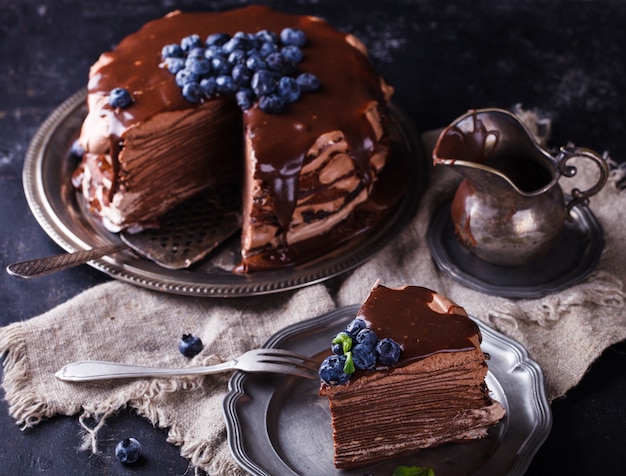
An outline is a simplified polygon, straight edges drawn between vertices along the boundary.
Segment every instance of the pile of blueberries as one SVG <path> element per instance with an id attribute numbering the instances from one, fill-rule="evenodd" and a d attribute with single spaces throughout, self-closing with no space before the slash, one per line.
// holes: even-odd
<path id="1" fill-rule="evenodd" d="M 238 104 L 242 110 L 248 110 L 257 100 L 260 109 L 267 113 L 280 114 L 287 105 L 298 100 L 303 92 L 312 92 L 320 89 L 320 81 L 314 74 L 298 72 L 297 65 L 304 57 L 302 49 L 308 39 L 302 30 L 291 28 L 284 28 L 279 34 L 266 29 L 255 33 L 238 32 L 233 35 L 221 33 L 210 34 L 205 42 L 195 34 L 183 38 L 179 44 L 167 44 L 162 49 L 162 67 L 174 74 L 176 83 L 182 90 L 183 97 L 193 103 L 198 103 L 207 98 L 223 95 L 234 95 Z"/>
<path id="2" fill-rule="evenodd" d="M 320 366 L 319 371 L 320 379 L 328 385 L 340 385 L 347 382 L 356 369 L 369 370 L 374 370 L 377 365 L 388 367 L 398 363 L 402 350 L 401 346 L 391 338 L 385 338 L 379 339 L 377 335 L 372 329 L 368 328 L 364 319 L 356 318 L 349 323 L 344 330 L 338 333 L 332 340 L 331 347 L 333 354 L 325 359 Z"/>

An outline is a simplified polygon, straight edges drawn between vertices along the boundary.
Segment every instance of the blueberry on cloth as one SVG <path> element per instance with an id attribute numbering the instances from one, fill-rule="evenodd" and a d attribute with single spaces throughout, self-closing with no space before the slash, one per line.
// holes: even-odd
<path id="1" fill-rule="evenodd" d="M 372 330 L 367 328 L 361 330 L 356 334 L 355 339 L 357 344 L 363 344 L 368 346 L 374 349 L 378 341 L 378 337 L 376 333 Z"/>
<path id="2" fill-rule="evenodd" d="M 331 355 L 323 361 L 319 368 L 319 375 L 321 380 L 330 385 L 337 385 L 346 383 L 350 376 L 344 372 L 344 367 L 346 359 L 344 356 Z"/>
<path id="3" fill-rule="evenodd" d="M 293 103 L 299 100 L 301 93 L 300 88 L 295 79 L 288 76 L 284 76 L 280 78 L 278 85 L 278 94 L 284 99 L 287 104 Z"/>
<path id="4" fill-rule="evenodd" d="M 320 80 L 313 74 L 305 72 L 299 75 L 296 79 L 300 87 L 302 92 L 312 92 L 316 91 L 320 88 L 321 84 Z"/>
<path id="5" fill-rule="evenodd" d="M 377 357 L 376 353 L 373 347 L 363 344 L 358 344 L 352 347 L 352 357 L 355 367 L 359 369 L 370 369 L 374 367 L 376 363 Z"/>
<path id="6" fill-rule="evenodd" d="M 293 45 L 301 47 L 306 43 L 306 37 L 305 33 L 301 30 L 292 28 L 286 28 L 281 31 L 280 36 L 281 42 L 285 45 Z"/>
<path id="7" fill-rule="evenodd" d="M 122 440 L 116 445 L 115 452 L 116 457 L 120 462 L 129 464 L 137 461 L 141 455 L 141 445 L 136 439 L 131 437 L 127 437 Z"/>
<path id="8" fill-rule="evenodd" d="M 382 338 L 376 346 L 376 352 L 379 362 L 383 365 L 393 365 L 398 362 L 402 350 L 399 344 L 392 339 L 388 338 Z"/>
<path id="9" fill-rule="evenodd" d="M 345 331 L 352 335 L 352 336 L 356 336 L 359 332 L 360 331 L 366 328 L 366 322 L 362 319 L 356 318 L 346 325 Z"/>
<path id="10" fill-rule="evenodd" d="M 203 348 L 203 344 L 200 338 L 196 336 L 189 334 L 184 334 L 181 339 L 178 346 L 180 352 L 186 357 L 190 358 L 200 353 Z"/>
<path id="11" fill-rule="evenodd" d="M 119 108 L 123 108 L 129 106 L 132 102 L 132 98 L 129 92 L 123 88 L 119 87 L 110 91 L 109 96 L 109 104 L 113 107 Z"/>

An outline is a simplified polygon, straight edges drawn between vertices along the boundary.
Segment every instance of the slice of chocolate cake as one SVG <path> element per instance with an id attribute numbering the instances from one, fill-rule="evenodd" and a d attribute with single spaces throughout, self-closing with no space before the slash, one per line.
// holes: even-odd
<path id="1" fill-rule="evenodd" d="M 505 410 L 500 403 L 491 399 L 485 380 L 487 372 L 486 357 L 480 348 L 481 335 L 477 325 L 468 317 L 464 309 L 443 296 L 425 288 L 413 286 L 393 289 L 376 284 L 354 320 L 332 340 L 333 355 L 324 360 L 320 368 L 321 385 L 320 395 L 328 397 L 332 419 L 336 468 L 353 468 L 450 442 L 473 440 L 486 437 L 488 428 L 504 418 Z"/>

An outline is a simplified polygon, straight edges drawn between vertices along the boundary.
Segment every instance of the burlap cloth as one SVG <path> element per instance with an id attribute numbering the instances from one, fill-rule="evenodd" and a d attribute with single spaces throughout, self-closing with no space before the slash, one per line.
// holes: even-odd
<path id="1" fill-rule="evenodd" d="M 289 324 L 319 315 L 336 307 L 362 302 L 376 279 L 389 286 L 411 284 L 429 287 L 452 298 L 472 315 L 522 343 L 543 369 L 550 401 L 577 384 L 592 362 L 610 345 L 626 338 L 626 321 L 622 283 L 626 274 L 626 194 L 619 190 L 626 171 L 614 165 L 608 185 L 590 203 L 604 230 L 606 245 L 598 267 L 587 280 L 564 291 L 538 299 L 513 300 L 490 296 L 469 289 L 439 272 L 431 259 L 426 239 L 428 225 L 433 212 L 450 199 L 460 177 L 445 168 L 435 168 L 430 175 L 429 185 L 411 224 L 371 260 L 350 274 L 333 293 L 323 283 L 281 295 L 223 300 L 184 297 L 158 293 L 115 281 L 99 285 L 38 317 L 0 329 L 0 353 L 4 354 L 4 388 L 11 415 L 19 425 L 27 429 L 56 414 L 77 415 L 84 430 L 88 450 L 97 451 L 97 431 L 107 416 L 126 406 L 134 409 L 156 426 L 168 429 L 168 441 L 180 447 L 181 453 L 194 466 L 212 474 L 242 475 L 228 451 L 221 404 L 227 388 L 228 375 L 181 379 L 89 384 L 63 383 L 52 376 L 63 365 L 74 360 L 93 359 L 170 366 L 198 365 L 232 357 L 260 345 L 275 332 Z M 190 362 L 177 352 L 177 343 L 184 331 L 199 335 L 205 344 L 204 351 Z M 577 177 L 563 184 L 564 188 L 585 182 L 586 169 L 580 169 Z"/>

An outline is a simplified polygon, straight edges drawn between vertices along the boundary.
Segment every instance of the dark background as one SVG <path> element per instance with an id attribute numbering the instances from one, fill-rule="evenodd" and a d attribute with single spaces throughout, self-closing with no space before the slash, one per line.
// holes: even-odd
<path id="1" fill-rule="evenodd" d="M 523 0 L 371 1 L 300 0 L 263 2 L 286 11 L 323 16 L 336 26 L 359 36 L 369 48 L 372 60 L 396 89 L 395 102 L 411 117 L 420 131 L 441 127 L 470 108 L 522 106 L 542 112 L 553 120 L 553 145 L 563 145 L 568 141 L 600 151 L 608 150 L 621 163 L 626 157 L 626 3 L 622 0 L 574 1 Z M 0 254 L 3 268 L 11 262 L 61 252 L 36 223 L 23 196 L 21 176 L 24 155 L 36 130 L 57 105 L 85 85 L 89 67 L 99 55 L 145 22 L 176 8 L 187 10 L 220 10 L 245 5 L 246 1 L 158 1 L 0 0 Z M 100 434 L 100 456 L 79 450 L 80 430 L 76 417 L 57 417 L 21 433 L 0 402 L 0 475 L 185 474 L 189 467 L 174 446 L 165 443 L 165 432 L 153 429 L 145 420 L 125 412 L 110 420 Z M 610 347 L 592 367 L 581 383 L 553 405 L 555 427 L 528 470 L 528 475 L 584 474 L 605 475 L 626 474 L 626 444 L 626 342 Z M 82 291 L 109 278 L 85 266 L 32 281 L 22 281 L 0 272 L 0 326 L 29 318 L 47 310 Z M 147 453 L 141 464 L 131 468 L 120 465 L 112 454 L 118 439 L 132 435 L 141 440 Z"/>

